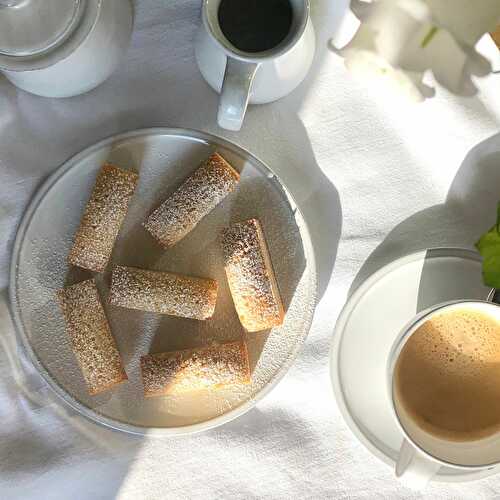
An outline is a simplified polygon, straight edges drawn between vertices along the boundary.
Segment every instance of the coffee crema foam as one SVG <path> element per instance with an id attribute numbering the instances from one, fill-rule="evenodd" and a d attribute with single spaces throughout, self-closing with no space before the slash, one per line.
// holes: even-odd
<path id="1" fill-rule="evenodd" d="M 457 441 L 469 441 L 484 438 L 500 431 L 500 322 L 490 315 L 473 308 L 465 307 L 437 313 L 423 324 L 411 335 L 400 354 L 395 369 L 394 390 L 397 403 L 401 405 L 409 417 L 423 430 L 437 437 Z"/>

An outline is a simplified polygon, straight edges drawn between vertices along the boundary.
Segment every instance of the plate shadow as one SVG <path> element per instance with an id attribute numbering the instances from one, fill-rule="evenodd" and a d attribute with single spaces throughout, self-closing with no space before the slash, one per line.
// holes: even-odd
<path id="1" fill-rule="evenodd" d="M 395 227 L 367 259 L 354 279 L 349 292 L 349 296 L 371 275 L 379 269 L 393 261 L 410 253 L 425 249 L 444 247 L 457 247 L 473 249 L 474 244 L 483 233 L 495 223 L 497 203 L 500 199 L 500 133 L 492 136 L 478 144 L 469 151 L 462 162 L 448 192 L 445 203 L 429 207 L 411 216 Z"/>

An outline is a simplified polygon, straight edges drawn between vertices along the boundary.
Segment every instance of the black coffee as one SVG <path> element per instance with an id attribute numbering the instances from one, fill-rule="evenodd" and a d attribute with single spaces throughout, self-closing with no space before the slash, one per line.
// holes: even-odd
<path id="1" fill-rule="evenodd" d="M 293 12 L 289 0 L 221 0 L 218 12 L 219 24 L 223 33 L 230 43 L 240 50 L 247 52 L 261 52 L 273 48 L 285 39 L 289 32 L 292 22 Z"/>

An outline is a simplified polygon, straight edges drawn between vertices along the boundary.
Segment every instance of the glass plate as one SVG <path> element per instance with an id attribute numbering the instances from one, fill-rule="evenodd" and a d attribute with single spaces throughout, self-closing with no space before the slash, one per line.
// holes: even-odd
<path id="1" fill-rule="evenodd" d="M 286 189 L 268 167 L 249 153 L 229 142 L 201 132 L 175 129 L 146 129 L 111 137 L 87 149 L 64 164 L 43 185 L 28 208 L 18 231 L 12 259 L 10 282 L 10 301 L 17 332 L 29 357 L 44 379 L 63 400 L 84 415 L 102 424 L 127 432 L 167 435 L 197 432 L 222 424 L 246 412 L 280 380 L 296 356 L 309 331 L 316 303 L 316 269 L 310 237 L 305 222 Z M 66 257 L 99 168 L 106 161 L 139 171 L 140 179 L 106 272 L 95 276 L 113 333 L 124 361 L 129 381 L 99 396 L 89 396 L 65 331 L 63 319 L 54 293 L 62 287 L 91 277 L 92 273 L 67 265 Z M 219 232 L 230 223 L 257 216 L 262 223 L 286 311 L 285 324 L 269 331 L 249 334 L 244 332 L 238 320 L 227 285 L 219 244 Z M 241 338 L 247 339 L 253 382 L 249 385 L 210 391 L 201 391 L 183 396 L 144 399 L 139 370 L 139 357 L 148 353 L 182 349 Z M 216 310 L 212 320 L 198 321 L 118 308 L 106 303 L 111 268 L 117 264 L 216 278 L 220 286 Z M 146 216 L 182 182 L 215 149 L 242 173 L 240 185 L 187 236 L 168 251 L 159 246 L 141 226 Z"/>

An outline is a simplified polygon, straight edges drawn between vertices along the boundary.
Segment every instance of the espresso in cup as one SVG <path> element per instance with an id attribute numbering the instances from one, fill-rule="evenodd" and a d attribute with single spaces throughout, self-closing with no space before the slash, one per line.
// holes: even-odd
<path id="1" fill-rule="evenodd" d="M 218 11 L 218 18 L 220 27 L 224 35 L 233 46 L 242 51 L 251 53 L 262 52 L 273 48 L 280 44 L 287 36 L 291 29 L 293 18 L 293 10 L 289 0 L 221 0 Z"/>
<path id="2" fill-rule="evenodd" d="M 439 439 L 457 442 L 474 441 L 494 435 L 500 431 L 500 319 L 485 311 L 465 304 L 460 307 L 436 312 L 415 330 L 402 348 L 394 369 L 394 398 L 410 419 L 423 431 Z"/>

